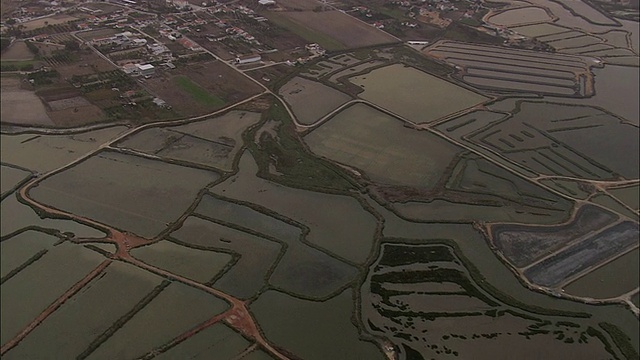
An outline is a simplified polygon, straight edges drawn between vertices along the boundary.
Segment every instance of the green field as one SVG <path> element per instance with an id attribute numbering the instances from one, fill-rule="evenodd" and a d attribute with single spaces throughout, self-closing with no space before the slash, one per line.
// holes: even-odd
<path id="1" fill-rule="evenodd" d="M 187 92 L 191 95 L 193 99 L 205 105 L 208 105 L 214 107 L 219 107 L 225 104 L 224 100 L 209 93 L 203 88 L 189 79 L 188 77 L 184 76 L 178 76 L 173 79 L 178 86 L 182 89 Z"/>

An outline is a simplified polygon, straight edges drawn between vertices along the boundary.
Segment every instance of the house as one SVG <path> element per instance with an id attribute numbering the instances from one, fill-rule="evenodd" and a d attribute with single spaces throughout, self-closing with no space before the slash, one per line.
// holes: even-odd
<path id="1" fill-rule="evenodd" d="M 122 66 L 123 71 L 127 74 L 131 74 L 137 71 L 137 67 L 136 64 L 130 63 L 128 63 Z"/>
<path id="2" fill-rule="evenodd" d="M 142 64 L 136 64 L 137 69 L 137 73 L 142 76 L 150 76 L 154 74 L 155 72 L 155 68 L 153 65 L 149 64 L 145 64 L 141 65 Z"/>
<path id="3" fill-rule="evenodd" d="M 273 0 L 259 0 L 258 3 L 259 5 L 268 6 L 274 5 L 277 3 Z"/>

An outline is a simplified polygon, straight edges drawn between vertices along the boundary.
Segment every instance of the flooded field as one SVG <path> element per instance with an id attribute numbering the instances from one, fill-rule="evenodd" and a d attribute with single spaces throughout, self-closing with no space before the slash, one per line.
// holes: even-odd
<path id="1" fill-rule="evenodd" d="M 441 41 L 425 49 L 424 54 L 442 59 L 451 64 L 463 67 L 465 71 L 461 78 L 465 81 L 478 87 L 496 90 L 542 93 L 554 95 L 573 95 L 590 96 L 580 88 L 579 76 L 589 72 L 589 67 L 595 65 L 578 57 L 566 55 L 535 52 L 524 50 L 484 46 L 448 41 Z M 591 87 L 593 83 L 590 77 L 589 82 Z"/>
<path id="2" fill-rule="evenodd" d="M 161 283 L 162 278 L 124 263 L 114 262 L 107 267 L 104 276 L 99 277 L 90 282 L 85 290 L 77 294 L 67 301 L 13 350 L 7 355 L 6 359 L 14 359 L 75 358 L 93 346 L 96 339 L 107 331 L 117 321 L 123 316 L 136 307 L 139 302 L 157 286 Z M 117 293 L 121 296 L 110 296 Z"/>
<path id="3" fill-rule="evenodd" d="M 352 290 L 344 290 L 339 296 L 323 302 L 317 302 L 298 299 L 277 291 L 267 291 L 251 304 L 251 309 L 260 323 L 267 338 L 285 347 L 297 356 L 306 359 L 315 360 L 356 358 L 360 359 L 381 360 L 385 358 L 382 353 L 373 342 L 359 341 L 359 335 L 358 330 L 350 320 L 352 315 L 353 307 Z"/>
<path id="4" fill-rule="evenodd" d="M 608 192 L 616 198 L 620 200 L 632 209 L 638 210 L 640 206 L 640 186 L 637 185 L 635 186 L 621 188 L 609 189 Z"/>
<path id="5" fill-rule="evenodd" d="M 401 116 L 414 123 L 428 123 L 451 114 L 474 106 L 487 100 L 488 98 L 445 80 L 436 77 L 411 67 L 407 67 L 401 64 L 396 64 L 373 70 L 367 74 L 353 77 L 349 79 L 350 82 L 363 88 L 364 92 L 358 96 Z"/>
<path id="6" fill-rule="evenodd" d="M 167 224 L 181 215 L 194 200 L 200 188 L 216 180 L 220 176 L 215 173 L 191 168 L 183 167 L 135 156 L 121 154 L 113 152 L 103 152 L 63 172 L 46 179 L 30 192 L 35 199 L 58 208 L 70 211 L 75 214 L 89 217 L 124 230 L 132 231 L 140 236 L 152 238 L 166 228 Z M 121 173 L 127 173 L 127 182 L 121 182 Z M 158 200 L 172 205 L 159 206 Z"/>
<path id="7" fill-rule="evenodd" d="M 93 352 L 86 358 L 91 360 L 98 359 L 130 358 L 140 357 L 152 349 L 161 346 L 186 331 L 224 311 L 228 306 L 224 301 L 195 288 L 177 282 L 172 283 L 138 312 Z"/>
<path id="8" fill-rule="evenodd" d="M 53 248 L 54 244 L 59 241 L 59 238 L 40 232 L 31 230 L 26 231 L 0 243 L 0 253 L 1 257 L 0 270 L 0 276 L 3 282 L 7 280 L 10 276 L 19 272 L 22 267 L 27 265 L 36 258 L 43 255 L 49 250 Z"/>
<path id="9" fill-rule="evenodd" d="M 50 219 L 42 219 L 30 207 L 19 202 L 15 196 L 11 195 L 4 199 L 0 204 L 0 212 L 2 212 L 0 219 L 0 236 L 4 237 L 12 233 L 29 226 L 38 226 L 49 229 L 56 229 L 62 232 L 72 232 L 76 237 L 97 238 L 104 237 L 104 233 L 96 229 L 70 220 Z"/>
<path id="10" fill-rule="evenodd" d="M 565 217 L 564 211 L 560 210 L 548 210 L 544 213 L 531 211 L 527 212 L 511 207 L 498 205 L 474 204 L 466 203 L 462 202 L 458 203 L 437 199 L 430 202 L 423 202 L 411 201 L 404 203 L 394 203 L 393 206 L 399 214 L 406 218 L 418 221 L 449 222 L 468 222 L 479 220 L 490 222 L 511 221 L 545 224 L 556 223 Z"/>
<path id="11" fill-rule="evenodd" d="M 591 267 L 597 265 L 638 245 L 638 224 L 627 221 L 620 223 L 570 246 L 548 258 L 526 269 L 523 274 L 533 283 L 548 287 L 553 287 Z"/>
<path id="12" fill-rule="evenodd" d="M 354 279 L 357 273 L 356 269 L 322 252 L 303 243 L 302 229 L 291 225 L 245 206 L 229 202 L 206 195 L 195 211 L 205 217 L 239 226 L 286 243 L 285 253 L 279 261 L 269 279 L 270 284 L 288 293 L 292 293 L 300 296 L 314 298 L 323 298 L 333 293 Z"/>
<path id="13" fill-rule="evenodd" d="M 487 20 L 491 23 L 502 26 L 508 26 L 544 22 L 552 20 L 552 18 L 545 9 L 537 7 L 521 7 L 523 8 L 510 9 L 492 16 Z"/>
<path id="14" fill-rule="evenodd" d="M 157 267 L 199 282 L 206 283 L 210 281 L 215 276 L 232 260 L 232 256 L 228 254 L 191 248 L 179 245 L 169 241 L 164 240 L 153 244 L 133 249 L 130 254 L 144 262 Z"/>
<path id="15" fill-rule="evenodd" d="M 374 217 L 363 209 L 356 199 L 346 196 L 327 194 L 285 187 L 256 177 L 257 165 L 249 152 L 245 152 L 241 158 L 239 166 L 240 172 L 226 181 L 212 188 L 213 192 L 223 196 L 253 203 L 269 209 L 309 227 L 309 233 L 305 239 L 311 243 L 353 262 L 360 263 L 365 262 L 372 250 L 374 233 L 376 226 L 376 221 Z M 334 210 L 332 211 L 316 211 L 321 208 Z"/>
<path id="16" fill-rule="evenodd" d="M 235 224 L 283 242 L 289 243 L 300 242 L 302 235 L 302 229 L 275 217 L 264 212 L 261 212 L 250 207 L 229 201 L 210 194 L 205 194 L 195 210 L 195 212 L 209 218 L 221 221 L 225 223 Z"/>
<path id="17" fill-rule="evenodd" d="M 0 135 L 0 158 L 4 163 L 8 163 L 40 173 L 44 173 L 58 168 L 96 149 L 104 143 L 116 137 L 125 131 L 127 127 L 117 126 L 109 128 L 70 135 L 35 135 L 31 134 L 15 135 Z"/>
<path id="18" fill-rule="evenodd" d="M 398 185 L 406 185 L 423 188 L 433 187 L 454 157 L 461 149 L 426 132 L 421 132 L 405 127 L 401 121 L 364 104 L 355 104 L 344 110 L 303 138 L 314 153 L 355 168 L 363 172 L 376 182 Z"/>
<path id="19" fill-rule="evenodd" d="M 640 281 L 640 252 L 637 248 L 624 255 L 581 277 L 565 286 L 564 289 L 568 294 L 599 299 L 603 299 L 615 297 L 628 293 L 633 290 L 638 288 Z M 619 276 L 624 273 L 626 276 Z"/>
<path id="20" fill-rule="evenodd" d="M 469 117 L 463 122 L 455 119 L 441 125 L 446 132 L 455 131 L 455 136 L 475 144 L 478 150 L 487 156 L 495 158 L 489 149 L 499 152 L 505 157 L 530 170 L 541 174 L 556 175 L 589 179 L 611 179 L 623 174 L 633 177 L 638 169 L 632 163 L 636 156 L 620 156 L 629 147 L 637 146 L 637 139 L 633 139 L 633 132 L 624 124 L 606 112 L 590 107 L 583 107 L 554 103 L 519 101 L 515 106 L 518 111 L 510 118 L 489 122 L 485 121 L 486 126 L 481 128 Z M 614 136 L 621 135 L 621 142 L 606 142 L 607 137 L 594 135 L 604 133 Z M 622 134 L 626 127 L 628 134 Z"/>
<path id="21" fill-rule="evenodd" d="M 565 33 L 571 31 L 570 29 L 553 24 L 549 23 L 539 23 L 541 24 L 525 25 L 521 26 L 511 27 L 511 30 L 528 37 L 537 37 L 555 34 Z"/>
<path id="22" fill-rule="evenodd" d="M 253 296 L 265 285 L 274 265 L 278 259 L 281 249 L 281 245 L 275 242 L 233 229 L 196 217 L 189 217 L 178 231 L 172 233 L 171 237 L 176 239 L 182 243 L 199 248 L 229 253 L 234 256 L 233 266 L 229 269 L 214 283 L 213 287 L 232 295 L 244 299 Z"/>
<path id="23" fill-rule="evenodd" d="M 222 116 L 178 126 L 146 129 L 131 136 L 118 143 L 118 147 L 136 150 L 147 154 L 159 156 L 165 158 L 189 162 L 215 168 L 225 171 L 231 171 L 234 159 L 242 144 L 242 133 L 249 127 L 257 123 L 260 119 L 260 113 L 241 111 L 231 111 Z"/>
<path id="24" fill-rule="evenodd" d="M 323 299 L 331 296 L 357 278 L 359 272 L 356 268 L 337 260 L 318 250 L 305 245 L 293 243 L 289 245 L 269 279 L 269 283 L 283 292 L 301 297 L 315 299 Z"/>
<path id="25" fill-rule="evenodd" d="M 8 195 L 11 191 L 16 189 L 19 185 L 28 179 L 33 175 L 28 171 L 13 167 L 4 165 L 0 165 L 0 189 L 1 197 L 3 198 Z"/>
<path id="26" fill-rule="evenodd" d="M 40 258 L 0 285 L 0 295 L 3 320 L 1 324 L 1 331 L 0 335 L 2 344 L 13 338 L 37 316 L 41 314 L 50 304 L 100 264 L 105 259 L 100 254 L 79 246 L 66 242 L 51 249 Z M 39 296 L 32 296 L 35 292 Z"/>
<path id="27" fill-rule="evenodd" d="M 492 229 L 493 237 L 493 243 L 502 254 L 517 267 L 524 267 L 561 248 L 569 243 L 593 232 L 602 229 L 616 220 L 618 216 L 591 205 L 587 205 L 580 208 L 574 218 L 566 224 L 546 227 L 537 227 L 507 224 L 494 225 Z"/>
<path id="28" fill-rule="evenodd" d="M 540 357 L 582 354 L 577 357 L 597 354 L 603 357 L 610 356 L 604 346 L 586 326 L 573 322 L 575 318 L 564 318 L 562 322 L 550 317 L 531 314 L 503 303 L 475 284 L 451 248 L 442 244 L 433 243 L 429 245 L 383 244 L 380 256 L 370 269 L 367 285 L 362 287 L 363 315 L 369 331 L 391 338 L 408 358 L 419 356 L 423 358 L 442 358 L 447 355 L 488 359 Z M 447 293 L 430 293 L 426 287 L 418 291 L 388 290 L 391 284 L 408 284 L 415 285 L 414 289 L 422 288 L 422 284 L 440 283 L 444 281 L 454 282 L 463 288 L 463 292 Z M 509 348 L 509 354 L 495 352 L 496 346 Z M 466 324 L 463 328 L 453 325 L 462 321 Z M 478 348 L 486 349 L 482 355 L 478 354 Z M 409 294 L 412 301 L 403 301 L 403 295 L 409 299 Z"/>
<path id="29" fill-rule="evenodd" d="M 239 334 L 222 324 L 218 323 L 207 328 L 156 357 L 154 359 L 163 360 L 181 358 L 198 359 L 202 360 L 209 359 L 237 359 L 241 352 L 249 346 L 249 342 Z M 242 357 L 243 360 L 250 359 L 247 357 Z"/>
<path id="30" fill-rule="evenodd" d="M 313 81 L 300 77 L 295 77 L 279 89 L 279 93 L 283 96 L 284 100 L 290 105 L 299 123 L 307 125 L 313 124 L 323 116 L 350 100 L 351 97 L 321 83 Z"/>

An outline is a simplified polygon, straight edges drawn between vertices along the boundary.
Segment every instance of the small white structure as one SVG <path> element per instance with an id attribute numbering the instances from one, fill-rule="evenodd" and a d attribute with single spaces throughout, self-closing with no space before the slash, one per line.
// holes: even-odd
<path id="1" fill-rule="evenodd" d="M 245 64 L 261 61 L 261 56 L 259 55 L 251 55 L 253 56 L 240 57 L 236 58 L 236 64 L 240 65 Z"/>
<path id="2" fill-rule="evenodd" d="M 150 64 L 146 64 L 140 65 L 141 64 L 136 64 L 137 69 L 137 73 L 142 76 L 150 76 L 154 74 L 155 72 L 155 68 L 154 66 Z"/>
<path id="3" fill-rule="evenodd" d="M 275 0 L 260 0 L 258 1 L 259 5 L 269 6 L 274 5 L 276 4 Z"/>

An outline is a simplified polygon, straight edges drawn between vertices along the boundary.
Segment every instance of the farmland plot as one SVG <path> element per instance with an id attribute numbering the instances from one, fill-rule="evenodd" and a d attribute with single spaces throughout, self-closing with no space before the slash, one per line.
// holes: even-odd
<path id="1" fill-rule="evenodd" d="M 288 82 L 279 89 L 279 93 L 283 96 L 286 102 L 290 104 L 297 119 L 301 123 L 307 125 L 313 124 L 323 116 L 350 100 L 349 96 L 320 83 L 309 80 L 299 77 L 295 77 Z"/>
<path id="2" fill-rule="evenodd" d="M 162 278 L 124 263 L 116 262 L 109 265 L 105 271 L 105 275 L 95 279 L 88 284 L 85 289 L 68 300 L 39 326 L 14 349 L 7 354 L 7 359 L 31 359 L 52 357 L 59 358 L 75 358 L 89 348 L 93 341 L 130 310 L 157 286 L 161 283 Z"/>
<path id="3" fill-rule="evenodd" d="M 314 153 L 356 168 L 377 182 L 428 188 L 433 187 L 453 158 L 460 150 L 455 146 L 424 132 L 420 132 L 404 127 L 401 121 L 364 104 L 356 104 L 342 111 L 327 122 L 303 138 Z"/>
<path id="4" fill-rule="evenodd" d="M 349 81 L 364 88 L 364 92 L 358 96 L 399 115 L 414 123 L 427 123 L 485 102 L 488 98 L 447 81 L 410 67 L 406 67 L 400 64 L 396 64 L 373 70 L 369 74 L 351 77 Z"/>
<path id="5" fill-rule="evenodd" d="M 131 231 L 141 236 L 152 238 L 166 228 L 167 224 L 179 217 L 193 201 L 200 189 L 209 183 L 214 181 L 220 176 L 212 172 L 179 166 L 139 157 L 111 152 L 103 152 L 63 172 L 46 179 L 31 191 L 33 197 L 39 201 L 125 230 Z M 127 173 L 125 183 L 119 174 Z M 166 206 L 159 206 L 160 201 Z"/>

